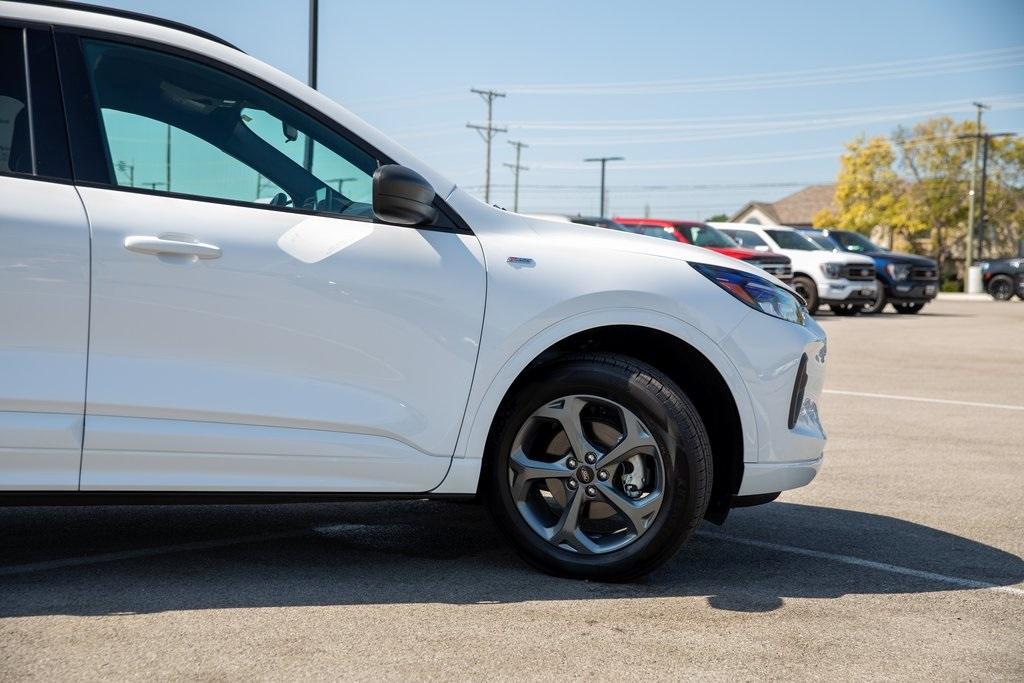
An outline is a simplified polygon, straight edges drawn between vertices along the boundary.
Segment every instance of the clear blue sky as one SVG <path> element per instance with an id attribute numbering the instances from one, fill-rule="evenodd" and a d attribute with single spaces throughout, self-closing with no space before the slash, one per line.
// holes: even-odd
<path id="1" fill-rule="evenodd" d="M 465 123 L 483 121 L 485 104 L 468 87 L 504 89 L 508 96 L 495 102 L 495 122 L 511 129 L 495 139 L 492 201 L 510 207 L 512 172 L 501 164 L 514 160 L 510 139 L 526 141 L 519 210 L 597 213 L 597 166 L 581 164 L 583 157 L 617 155 L 627 160 L 609 165 L 609 212 L 637 215 L 649 204 L 652 216 L 695 218 L 736 210 L 749 199 L 775 200 L 804 184 L 833 181 L 843 143 L 859 133 L 881 134 L 941 112 L 968 118 L 971 100 L 992 100 L 985 122 L 994 130 L 1024 133 L 1024 1 L 966 1 L 872 0 L 852 2 L 686 2 L 658 0 L 617 3 L 522 0 L 508 3 L 321 0 L 320 89 L 392 136 L 465 187 L 478 190 L 483 182 L 484 144 Z M 306 1 L 250 0 L 243 3 L 203 0 L 105 0 L 99 3 L 167 17 L 211 31 L 296 77 L 306 78 Z"/>

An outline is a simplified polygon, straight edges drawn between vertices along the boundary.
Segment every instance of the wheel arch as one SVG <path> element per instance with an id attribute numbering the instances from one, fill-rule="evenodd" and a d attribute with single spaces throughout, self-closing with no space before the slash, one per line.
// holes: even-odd
<path id="1" fill-rule="evenodd" d="M 472 476 L 475 486 L 479 481 L 488 438 L 499 422 L 501 407 L 516 391 L 521 384 L 552 361 L 567 354 L 583 351 L 599 351 L 620 353 L 656 367 L 674 380 L 696 406 L 710 437 L 715 475 L 706 519 L 716 522 L 723 522 L 742 480 L 744 462 L 754 460 L 756 436 L 749 396 L 735 368 L 718 346 L 691 326 L 676 320 L 674 325 L 665 320 L 649 319 L 622 323 L 595 324 L 567 330 L 542 345 L 526 344 L 532 351 L 519 355 L 519 363 L 511 359 L 491 384 L 474 417 L 462 451 L 465 465 L 458 467 L 459 455 L 453 463 L 466 476 Z M 464 466 L 475 459 L 476 467 L 469 469 Z M 510 363 L 516 370 L 508 373 Z"/>

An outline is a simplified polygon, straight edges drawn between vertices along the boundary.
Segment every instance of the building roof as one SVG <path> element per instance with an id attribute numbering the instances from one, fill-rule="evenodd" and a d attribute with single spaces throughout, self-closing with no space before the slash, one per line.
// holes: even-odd
<path id="1" fill-rule="evenodd" d="M 758 210 L 778 224 L 783 225 L 811 225 L 813 216 L 822 209 L 830 208 L 834 203 L 835 184 L 824 184 L 808 186 L 775 202 L 751 201 L 730 218 L 731 222 L 742 222 L 744 216 L 754 209 Z"/>

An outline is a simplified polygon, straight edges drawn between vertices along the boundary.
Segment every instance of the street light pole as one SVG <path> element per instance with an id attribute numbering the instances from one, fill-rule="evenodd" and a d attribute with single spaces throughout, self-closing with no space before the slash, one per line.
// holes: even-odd
<path id="1" fill-rule="evenodd" d="M 982 111 L 990 107 L 980 102 L 972 102 L 977 109 L 976 126 L 972 159 L 972 170 L 970 183 L 965 262 L 965 278 L 969 277 L 973 259 L 973 243 L 975 228 L 975 216 L 976 186 L 977 181 L 979 144 L 982 133 Z"/>
<path id="2" fill-rule="evenodd" d="M 318 36 L 318 0 L 310 0 L 309 6 L 308 65 L 308 84 L 312 89 L 317 89 Z M 305 138 L 304 157 L 304 166 L 307 171 L 312 172 L 313 156 L 313 142 L 308 133 Z"/>
<path id="3" fill-rule="evenodd" d="M 600 187 L 599 217 L 604 217 L 605 211 L 605 189 L 606 167 L 607 162 L 614 161 L 624 160 L 623 157 L 614 156 L 616 157 L 608 157 L 586 158 L 583 162 L 600 162 L 601 166 Z"/>

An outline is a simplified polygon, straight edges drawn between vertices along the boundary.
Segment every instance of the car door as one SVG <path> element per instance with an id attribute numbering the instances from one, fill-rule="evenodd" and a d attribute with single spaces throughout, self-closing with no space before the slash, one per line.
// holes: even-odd
<path id="1" fill-rule="evenodd" d="M 372 174 L 384 158 L 250 77 L 194 56 L 111 40 L 60 35 L 61 69 L 69 73 L 67 93 L 76 175 L 93 231 L 89 381 L 82 469 L 82 490 L 418 492 L 438 485 L 448 469 L 470 388 L 483 316 L 485 277 L 482 255 L 476 238 L 443 213 L 436 224 L 416 229 L 375 221 L 371 208 Z"/>
<path id="2" fill-rule="evenodd" d="M 0 490 L 73 490 L 78 488 L 85 396 L 89 271 L 89 229 L 81 202 L 70 180 L 70 171 L 51 35 L 47 30 L 11 24 L 0 25 L 0 168 Z"/>

